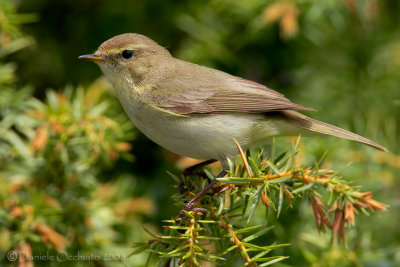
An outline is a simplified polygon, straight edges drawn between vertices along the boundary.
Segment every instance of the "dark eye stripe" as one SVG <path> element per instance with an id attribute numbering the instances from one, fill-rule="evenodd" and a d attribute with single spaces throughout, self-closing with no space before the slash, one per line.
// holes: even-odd
<path id="1" fill-rule="evenodd" d="M 132 58 L 133 54 L 133 51 L 131 50 L 124 50 L 121 54 L 124 59 L 128 59 Z"/>

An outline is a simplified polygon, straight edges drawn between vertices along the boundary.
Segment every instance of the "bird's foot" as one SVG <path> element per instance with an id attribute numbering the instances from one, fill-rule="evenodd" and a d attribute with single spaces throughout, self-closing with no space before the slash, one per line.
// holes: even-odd
<path id="1" fill-rule="evenodd" d="M 198 174 L 202 175 L 200 171 L 200 173 L 195 173 L 196 169 L 198 169 L 202 167 L 213 163 L 217 161 L 218 160 L 212 159 L 211 159 L 199 163 L 189 167 L 185 168 L 183 172 L 183 176 L 186 176 L 184 177 L 195 175 L 193 174 L 200 175 Z"/>
<path id="2" fill-rule="evenodd" d="M 175 221 L 177 225 L 181 225 L 187 220 L 189 211 L 190 212 L 193 212 L 197 214 L 198 215 L 202 215 L 206 214 L 207 210 L 205 208 L 201 208 L 196 206 L 196 203 L 192 203 L 190 202 L 192 201 L 188 202 L 175 218 Z"/>
<path id="3" fill-rule="evenodd" d="M 200 212 L 204 214 L 206 213 L 206 209 L 201 208 L 197 207 L 197 205 L 201 198 L 219 181 L 216 179 L 214 179 L 185 205 L 183 209 L 179 212 L 178 216 L 175 218 L 175 222 L 179 225 L 181 225 L 187 218 L 187 212 L 193 211 L 198 212 Z M 228 171 L 224 170 L 215 178 L 219 178 L 224 177 L 227 172 Z"/>
<path id="4" fill-rule="evenodd" d="M 181 194 L 182 194 L 188 191 L 189 190 L 186 185 L 185 186 L 184 179 L 185 177 L 194 176 L 200 177 L 206 179 L 210 181 L 209 177 L 208 177 L 204 171 L 197 171 L 197 169 L 198 169 L 209 164 L 216 162 L 216 160 L 212 159 L 211 160 L 207 160 L 194 165 L 186 168 L 183 171 L 182 175 L 179 179 L 179 181 L 178 188 Z"/>

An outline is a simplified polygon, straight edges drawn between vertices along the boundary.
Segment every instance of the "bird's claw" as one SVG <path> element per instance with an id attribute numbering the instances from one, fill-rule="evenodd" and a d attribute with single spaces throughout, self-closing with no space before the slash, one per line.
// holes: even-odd
<path id="1" fill-rule="evenodd" d="M 206 214 L 207 210 L 203 208 L 197 207 L 196 208 L 195 203 L 188 202 L 175 218 L 175 221 L 177 225 L 182 225 L 187 219 L 188 218 L 187 213 L 190 212 L 194 212 L 198 214 Z"/>

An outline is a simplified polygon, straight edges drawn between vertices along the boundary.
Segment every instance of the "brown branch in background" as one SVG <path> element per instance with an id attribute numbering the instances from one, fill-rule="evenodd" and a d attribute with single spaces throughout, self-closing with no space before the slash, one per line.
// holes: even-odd
<path id="1" fill-rule="evenodd" d="M 34 228 L 39 234 L 41 238 L 44 243 L 53 245 L 57 250 L 62 251 L 67 247 L 69 243 L 67 239 L 65 237 L 58 233 L 50 227 L 46 225 L 36 224 Z"/>
<path id="2" fill-rule="evenodd" d="M 33 255 L 32 253 L 32 249 L 31 245 L 27 242 L 23 242 L 19 243 L 16 250 L 15 251 L 16 254 L 14 255 L 18 255 L 18 267 L 34 267 L 34 263 L 32 259 Z"/>

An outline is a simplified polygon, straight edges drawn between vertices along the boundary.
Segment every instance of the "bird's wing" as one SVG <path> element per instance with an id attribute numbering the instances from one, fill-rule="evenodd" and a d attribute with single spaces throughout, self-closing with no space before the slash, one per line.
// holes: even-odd
<path id="1" fill-rule="evenodd" d="M 152 100 L 158 107 L 178 114 L 205 114 L 228 113 L 258 113 L 287 110 L 314 110 L 294 103 L 293 103 L 283 95 L 258 83 L 219 72 L 217 76 L 210 73 L 209 77 L 202 76 L 201 79 L 195 76 L 187 76 L 179 75 L 174 79 L 168 79 L 158 84 L 159 90 L 163 90 L 163 94 L 152 94 L 164 97 L 158 97 Z"/>

